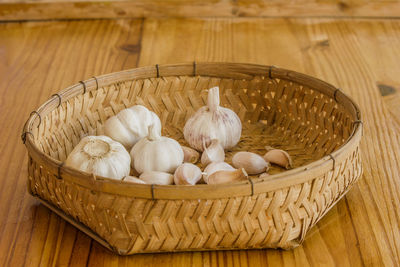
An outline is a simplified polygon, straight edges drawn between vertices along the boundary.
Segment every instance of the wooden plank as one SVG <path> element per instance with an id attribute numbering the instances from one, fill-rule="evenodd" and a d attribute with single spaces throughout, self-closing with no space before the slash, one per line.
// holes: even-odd
<path id="1" fill-rule="evenodd" d="M 30 20 L 100 18 L 128 18 L 157 17 L 283 17 L 304 17 L 308 16 L 321 17 L 400 17 L 400 2 L 396 0 L 381 1 L 377 0 L 370 1 L 358 0 L 347 1 L 335 0 L 318 1 L 314 0 L 300 0 L 290 1 L 280 0 L 276 1 L 266 0 L 237 0 L 192 0 L 188 1 L 170 0 L 141 0 L 137 1 L 127 0 L 76 0 L 70 1 L 60 0 L 23 1 L 19 0 L 0 0 L 0 20 L 8 21 L 25 20 Z"/>
<path id="2" fill-rule="evenodd" d="M 134 67 L 136 66 L 140 49 L 141 20 L 119 21 L 110 21 L 48 22 L 0 24 L 0 111 L 1 135 L 0 146 L 2 152 L 0 162 L 0 217 L 4 218 L 0 224 L 0 266 L 31 266 L 60 264 L 77 266 L 84 265 L 89 255 L 91 240 L 51 212 L 28 195 L 26 188 L 27 168 L 27 153 L 19 137 L 23 124 L 30 112 L 36 108 L 52 94 L 73 83 L 97 75 Z"/>
<path id="3" fill-rule="evenodd" d="M 64 265 L 154 266 L 166 265 L 183 266 L 217 265 L 270 266 L 321 266 L 362 266 L 396 265 L 400 260 L 399 211 L 400 201 L 400 144 L 400 128 L 396 127 L 397 113 L 390 112 L 392 106 L 380 93 L 377 82 L 395 87 L 400 63 L 397 59 L 400 52 L 400 20 L 278 19 L 149 19 L 145 21 L 141 40 L 141 20 L 127 20 L 21 23 L 0 24 L 0 122 L 2 126 L 0 130 L 0 217 L 5 218 L 0 224 L 0 266 L 15 266 Z M 364 175 L 354 187 L 310 232 L 303 246 L 291 251 L 271 250 L 231 251 L 139 255 L 120 257 L 111 253 L 35 201 L 26 193 L 27 156 L 18 134 L 27 115 L 53 93 L 66 86 L 91 76 L 132 67 L 194 60 L 201 61 L 234 61 L 276 65 L 319 77 L 341 88 L 355 99 L 363 112 L 365 129 L 362 149 Z"/>
<path id="4" fill-rule="evenodd" d="M 392 118 L 380 95 L 376 84 L 375 65 L 366 59 L 373 52 L 382 62 L 387 58 L 392 58 L 399 53 L 398 42 L 399 32 L 389 28 L 399 29 L 398 21 L 370 21 L 364 20 L 352 21 L 327 19 L 251 20 L 243 19 L 230 21 L 209 19 L 201 23 L 192 19 L 183 23 L 179 20 L 147 20 L 144 27 L 143 46 L 139 65 L 145 65 L 197 60 L 202 61 L 231 61 L 278 65 L 282 67 L 314 75 L 336 85 L 352 96 L 360 105 L 364 115 L 365 130 L 363 147 L 364 169 L 364 176 L 352 191 L 314 229 L 314 234 L 308 236 L 303 247 L 307 262 L 311 265 L 317 266 L 324 262 L 330 265 L 345 265 L 355 264 L 380 265 L 378 264 L 392 265 L 399 261 L 400 242 L 399 235 L 399 194 L 399 142 Z M 280 252 L 280 256 L 284 258 L 292 256 L 287 252 Z M 386 46 L 385 38 L 390 38 L 391 44 Z M 396 79 L 396 74 L 392 70 L 391 78 Z M 392 63 L 389 67 L 399 68 Z M 336 222 L 330 224 L 330 218 Z M 378 70 L 385 72 L 385 68 Z M 189 34 L 195 32 L 199 34 Z"/>

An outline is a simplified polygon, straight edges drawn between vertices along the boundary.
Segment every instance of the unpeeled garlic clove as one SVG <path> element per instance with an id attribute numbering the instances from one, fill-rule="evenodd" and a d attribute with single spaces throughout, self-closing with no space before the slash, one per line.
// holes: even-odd
<path id="1" fill-rule="evenodd" d="M 268 146 L 264 148 L 266 148 L 268 152 L 263 156 L 264 160 L 277 165 L 285 168 L 288 169 L 292 168 L 293 164 L 292 160 L 290 156 L 286 151 L 279 149 L 275 149 L 271 147 Z"/>
<path id="2" fill-rule="evenodd" d="M 250 152 L 246 152 L 240 151 L 242 152 L 238 152 L 233 156 L 232 160 L 232 163 L 235 168 L 244 168 L 248 174 L 252 175 L 259 174 L 268 170 L 269 168 L 269 163 L 265 161 L 263 157 L 262 157 L 257 154 Z"/>
<path id="3" fill-rule="evenodd" d="M 144 181 L 136 177 L 132 176 L 125 176 L 122 180 L 122 181 L 130 183 L 141 184 L 147 184 Z"/>
<path id="4" fill-rule="evenodd" d="M 174 174 L 174 183 L 177 185 L 194 185 L 201 179 L 202 175 L 200 168 L 193 164 L 189 163 L 183 163 L 183 164 L 179 166 L 176 170 Z"/>
<path id="5" fill-rule="evenodd" d="M 205 166 L 211 163 L 212 162 L 223 162 L 225 158 L 225 154 L 224 149 L 220 143 L 217 139 L 213 139 L 208 147 L 205 147 L 205 143 L 203 143 L 204 151 L 202 154 L 201 159 L 201 163 Z"/>
<path id="6" fill-rule="evenodd" d="M 209 176 L 214 173 L 218 171 L 232 171 L 236 169 L 232 167 L 232 166 L 225 162 L 212 162 L 204 169 L 203 178 L 204 182 L 207 183 L 208 179 Z"/>
<path id="7" fill-rule="evenodd" d="M 169 185 L 173 184 L 174 177 L 172 174 L 164 172 L 154 171 L 145 171 L 138 177 L 142 180 L 147 184 Z"/>
<path id="8" fill-rule="evenodd" d="M 248 175 L 243 167 L 242 169 L 234 170 L 227 170 L 219 171 L 215 172 L 209 176 L 208 175 L 208 179 L 207 183 L 210 184 L 221 184 L 226 183 L 239 181 L 248 179 Z"/>
<path id="9" fill-rule="evenodd" d="M 184 162 L 193 163 L 197 163 L 198 159 L 199 161 L 200 153 L 195 150 L 189 147 L 185 146 L 181 146 L 184 154 Z"/>

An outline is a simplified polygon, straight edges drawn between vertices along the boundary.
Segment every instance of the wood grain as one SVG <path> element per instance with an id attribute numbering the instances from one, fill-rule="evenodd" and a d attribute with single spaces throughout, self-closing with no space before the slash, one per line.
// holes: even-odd
<path id="1" fill-rule="evenodd" d="M 374 0 L 370 1 L 360 0 L 343 1 L 339 0 L 296 0 L 292 1 L 278 0 L 205 0 L 192 0 L 188 1 L 174 0 L 103 0 L 75 0 L 71 1 L 61 0 L 43 0 L 35 1 L 13 0 L 0 0 L 0 20 L 10 21 L 25 20 L 100 18 L 130 18 L 153 17 L 283 17 L 304 17 L 308 16 L 321 17 L 400 17 L 400 2 L 396 0 L 388 0 L 384 1 Z"/>
<path id="2" fill-rule="evenodd" d="M 19 138 L 21 128 L 29 113 L 48 98 L 52 94 L 73 83 L 101 73 L 107 73 L 136 66 L 140 49 L 141 20 L 109 21 L 39 23 L 17 23 L 0 25 L 0 88 L 1 98 L 0 111 L 1 133 L 0 148 L 3 153 L 0 162 L 0 217 L 5 218 L 0 224 L 0 266 L 36 266 L 40 265 L 45 266 L 52 264 L 78 266 L 84 264 L 88 258 L 92 241 L 35 201 L 26 192 L 27 154 Z"/>
<path id="3" fill-rule="evenodd" d="M 0 24 L 0 122 L 2 126 L 0 142 L 0 217 L 4 218 L 0 224 L 0 266 L 68 266 L 143 266 L 173 265 L 178 266 L 229 266 L 233 265 L 254 266 L 397 266 L 400 261 L 400 174 L 400 129 L 396 121 L 400 117 L 391 111 L 394 105 L 381 96 L 376 83 L 381 82 L 395 87 L 400 65 L 400 20 L 283 19 L 146 19 L 142 24 L 142 20 L 83 21 L 71 22 L 47 22 Z M 316 76 L 336 85 L 355 99 L 363 112 L 365 129 L 362 149 L 364 175 L 348 194 L 311 230 L 303 246 L 290 251 L 268 250 L 230 251 L 140 255 L 121 257 L 114 255 L 33 200 L 26 191 L 27 156 L 19 138 L 20 130 L 29 113 L 53 93 L 68 85 L 91 76 L 132 67 L 194 60 L 201 61 L 230 61 L 271 64 Z"/>

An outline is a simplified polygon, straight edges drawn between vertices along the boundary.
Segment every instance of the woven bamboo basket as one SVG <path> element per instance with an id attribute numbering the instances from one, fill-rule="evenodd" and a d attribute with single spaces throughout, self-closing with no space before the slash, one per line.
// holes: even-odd
<path id="1" fill-rule="evenodd" d="M 29 154 L 28 173 L 28 191 L 45 205 L 106 247 L 122 255 L 140 253 L 157 252 L 268 248 L 293 248 L 302 243 L 308 230 L 349 190 L 362 173 L 359 145 L 362 134 L 361 115 L 356 104 L 340 90 L 322 81 L 303 74 L 274 67 L 249 64 L 227 63 L 194 63 L 190 64 L 158 65 L 133 69 L 92 78 L 74 85 L 56 94 L 30 115 L 24 127 L 22 137 Z M 241 141 L 235 148 L 227 152 L 228 163 L 235 151 L 249 151 L 264 154 L 266 145 L 286 150 L 294 159 L 294 168 L 287 171 L 274 166 L 270 171 L 271 175 L 263 179 L 251 175 L 248 181 L 219 185 L 171 186 L 134 184 L 91 175 L 62 165 L 68 154 L 83 136 L 102 134 L 102 125 L 109 117 L 134 104 L 142 104 L 158 114 L 163 126 L 163 135 L 170 136 L 185 145 L 182 132 L 185 122 L 195 111 L 206 103 L 207 89 L 214 86 L 220 86 L 221 104 L 234 110 L 239 116 L 243 125 Z"/>

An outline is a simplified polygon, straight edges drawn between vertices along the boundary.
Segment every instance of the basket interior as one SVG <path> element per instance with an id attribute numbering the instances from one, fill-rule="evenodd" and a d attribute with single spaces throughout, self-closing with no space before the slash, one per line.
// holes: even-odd
<path id="1" fill-rule="evenodd" d="M 160 117 L 163 127 L 162 133 L 177 140 L 182 144 L 186 144 L 182 133 L 185 122 L 198 108 L 205 105 L 207 98 L 207 89 L 216 86 L 220 87 L 221 105 L 230 108 L 236 112 L 241 119 L 243 127 L 241 140 L 237 146 L 227 153 L 227 163 L 235 151 L 250 151 L 263 155 L 266 151 L 264 146 L 270 146 L 286 150 L 293 157 L 294 167 L 298 167 L 316 160 L 332 152 L 343 144 L 349 137 L 353 128 L 351 116 L 347 110 L 333 99 L 324 94 L 303 85 L 282 79 L 255 76 L 250 79 L 236 79 L 201 76 L 171 76 L 167 77 L 133 80 L 120 82 L 81 94 L 66 101 L 43 118 L 41 123 L 34 133 L 34 142 L 45 153 L 58 160 L 63 161 L 83 136 L 90 135 L 99 135 L 103 133 L 102 125 L 109 118 L 123 109 L 139 103 L 153 111 Z M 285 171 L 281 167 L 271 167 L 270 174 Z"/>

